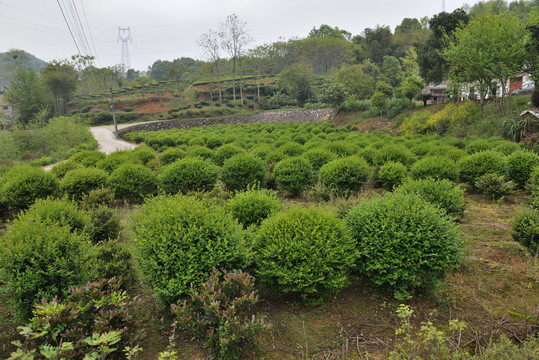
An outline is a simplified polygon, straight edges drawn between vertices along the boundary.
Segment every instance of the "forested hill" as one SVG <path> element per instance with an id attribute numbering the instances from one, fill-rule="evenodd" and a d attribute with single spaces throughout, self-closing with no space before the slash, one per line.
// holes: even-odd
<path id="1" fill-rule="evenodd" d="M 0 53 L 0 90 L 5 85 L 9 85 L 9 75 L 11 71 L 18 61 L 28 65 L 34 68 L 39 69 L 45 66 L 46 62 L 38 58 L 31 54 L 21 50 L 17 50 L 13 51 Z M 14 60 L 13 56 L 17 56 Z"/>

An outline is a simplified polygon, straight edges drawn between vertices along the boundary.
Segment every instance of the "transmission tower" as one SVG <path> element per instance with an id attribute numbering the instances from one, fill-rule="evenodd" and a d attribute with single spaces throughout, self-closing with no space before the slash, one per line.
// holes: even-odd
<path id="1" fill-rule="evenodd" d="M 121 50 L 121 61 L 122 73 L 125 73 L 130 67 L 130 60 L 128 46 L 128 41 L 132 43 L 130 32 L 130 28 L 122 28 L 118 27 L 118 38 L 117 42 L 122 41 Z"/>

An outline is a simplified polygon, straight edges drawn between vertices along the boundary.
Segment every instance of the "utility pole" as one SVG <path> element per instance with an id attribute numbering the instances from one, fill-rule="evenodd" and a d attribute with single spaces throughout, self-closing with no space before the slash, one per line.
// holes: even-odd
<path id="1" fill-rule="evenodd" d="M 112 86 L 110 89 L 111 104 L 111 108 L 113 117 L 115 133 L 116 138 L 119 138 L 117 123 L 115 111 L 115 105 L 112 90 Z"/>
<path id="2" fill-rule="evenodd" d="M 442 12 L 445 12 L 445 0 L 442 0 Z"/>

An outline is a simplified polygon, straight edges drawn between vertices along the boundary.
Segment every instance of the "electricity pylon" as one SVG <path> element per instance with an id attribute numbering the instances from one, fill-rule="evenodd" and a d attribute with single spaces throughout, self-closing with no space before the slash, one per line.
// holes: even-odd
<path id="1" fill-rule="evenodd" d="M 130 68 L 130 60 L 128 46 L 128 41 L 132 43 L 130 32 L 130 28 L 122 28 L 118 27 L 118 38 L 117 42 L 122 41 L 121 50 L 121 59 L 122 75 Z"/>

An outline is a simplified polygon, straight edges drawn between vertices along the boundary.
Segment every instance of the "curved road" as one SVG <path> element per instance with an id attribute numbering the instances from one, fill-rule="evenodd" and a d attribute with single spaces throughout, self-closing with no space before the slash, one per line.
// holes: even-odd
<path id="1" fill-rule="evenodd" d="M 114 134 L 114 126 L 102 126 L 100 127 L 93 127 L 89 129 L 98 143 L 98 147 L 97 150 L 108 154 L 115 151 L 122 150 L 129 150 L 133 149 L 139 145 L 129 143 L 125 141 L 117 139 Z M 59 163 L 57 163 L 42 167 L 47 171 Z M 118 126 L 118 130 L 119 129 L 133 125 L 131 124 L 123 124 Z"/>
<path id="2" fill-rule="evenodd" d="M 139 145 L 129 143 L 125 141 L 117 139 L 114 134 L 114 126 L 103 126 L 99 127 L 92 127 L 90 130 L 99 144 L 97 150 L 108 154 L 115 151 L 120 150 L 129 150 L 133 149 Z M 120 129 L 128 126 L 132 126 L 132 124 L 126 124 L 124 125 L 118 125 L 118 129 Z"/>

